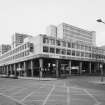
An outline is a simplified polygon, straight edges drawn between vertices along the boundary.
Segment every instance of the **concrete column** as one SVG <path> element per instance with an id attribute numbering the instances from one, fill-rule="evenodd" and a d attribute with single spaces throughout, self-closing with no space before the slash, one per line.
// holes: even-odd
<path id="1" fill-rule="evenodd" d="M 5 65 L 5 73 L 7 76 L 7 67 Z"/>
<path id="2" fill-rule="evenodd" d="M 89 74 L 91 74 L 91 61 L 89 64 Z"/>
<path id="3" fill-rule="evenodd" d="M 4 66 L 2 66 L 2 69 L 4 75 Z"/>
<path id="4" fill-rule="evenodd" d="M 13 65 L 14 75 L 17 76 L 16 64 Z"/>
<path id="5" fill-rule="evenodd" d="M 59 77 L 59 60 L 56 60 L 56 77 Z"/>
<path id="6" fill-rule="evenodd" d="M 12 69 L 12 65 L 10 63 L 9 67 L 10 65 L 10 75 L 13 74 Z"/>
<path id="7" fill-rule="evenodd" d="M 98 61 L 98 70 L 100 70 L 100 63 Z"/>
<path id="8" fill-rule="evenodd" d="M 2 73 L 3 74 L 4 73 L 3 70 L 3 66 L 1 67 Z"/>
<path id="9" fill-rule="evenodd" d="M 80 62 L 80 63 L 79 67 L 80 65 L 79 69 L 79 73 L 82 74 L 82 62 Z"/>
<path id="10" fill-rule="evenodd" d="M 33 73 L 33 69 L 34 71 L 33 66 L 33 60 L 30 61 L 31 65 L 31 74 L 32 78 L 34 76 Z"/>
<path id="11" fill-rule="evenodd" d="M 43 59 L 39 59 L 39 64 L 40 68 L 39 72 L 41 73 L 39 73 L 41 78 L 43 75 Z"/>
<path id="12" fill-rule="evenodd" d="M 4 74 L 6 74 L 6 69 L 4 65 Z"/>
<path id="13" fill-rule="evenodd" d="M 94 72 L 96 75 L 97 71 L 98 65 L 99 64 L 95 63 Z"/>
<path id="14" fill-rule="evenodd" d="M 26 63 L 25 60 L 23 66 L 24 64 L 23 68 L 24 66 L 24 76 L 27 76 L 27 71 L 26 67 Z"/>
<path id="15" fill-rule="evenodd" d="M 2 65 L 2 74 L 4 74 L 4 67 Z"/>
<path id="16" fill-rule="evenodd" d="M 21 76 L 21 72 L 20 69 L 21 71 L 21 66 L 19 62 L 18 64 L 19 72 L 19 76 Z"/>
<path id="17" fill-rule="evenodd" d="M 6 66 L 7 74 L 8 76 L 9 74 L 9 72 L 8 65 Z"/>
<path id="18" fill-rule="evenodd" d="M 69 61 L 69 76 L 71 76 L 71 61 Z"/>

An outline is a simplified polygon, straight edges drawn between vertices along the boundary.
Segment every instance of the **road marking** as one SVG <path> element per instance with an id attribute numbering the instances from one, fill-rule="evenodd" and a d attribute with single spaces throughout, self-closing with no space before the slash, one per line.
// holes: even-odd
<path id="1" fill-rule="evenodd" d="M 94 95 L 90 93 L 87 89 L 83 89 L 84 92 L 88 94 L 91 98 L 93 98 L 96 103 L 95 105 L 100 105 L 102 103 L 98 101 L 95 97 L 96 96 L 92 96 Z"/>
<path id="2" fill-rule="evenodd" d="M 36 92 L 32 92 L 30 93 L 21 100 L 20 102 L 22 102 L 32 95 L 33 94 Z M 44 87 L 44 85 L 42 86 L 40 86 L 39 89 Z"/>
<path id="3" fill-rule="evenodd" d="M 70 89 L 71 88 L 67 87 L 67 105 L 70 105 Z"/>
<path id="4" fill-rule="evenodd" d="M 6 97 L 15 102 L 19 103 L 20 105 L 24 105 L 26 104 L 22 103 L 18 100 L 10 96 L 2 94 L 1 92 L 0 95 Z"/>
<path id="5" fill-rule="evenodd" d="M 24 88 L 20 87 L 23 88 L 14 93 L 12 93 L 12 97 L 13 96 L 17 94 L 20 93 L 26 89 L 33 87 L 32 85 L 31 87 L 29 86 Z"/>
<path id="6" fill-rule="evenodd" d="M 51 90 L 46 97 L 42 105 L 46 105 L 46 104 L 48 100 L 55 88 L 55 86 L 54 84 Z"/>

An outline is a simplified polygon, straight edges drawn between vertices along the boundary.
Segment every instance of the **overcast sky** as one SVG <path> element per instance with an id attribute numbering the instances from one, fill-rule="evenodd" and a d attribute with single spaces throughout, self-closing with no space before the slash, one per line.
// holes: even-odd
<path id="1" fill-rule="evenodd" d="M 41 34 L 46 32 L 46 27 L 51 24 L 56 25 L 60 24 L 61 22 L 65 22 L 72 25 L 88 30 L 92 31 L 96 31 L 96 37 L 97 45 L 104 45 L 105 43 L 105 24 L 99 23 L 96 22 L 96 19 L 101 18 L 105 21 L 105 0 L 0 0 L 0 44 L 5 43 L 3 44 L 12 42 L 11 41 L 11 35 L 16 32 L 23 33 L 31 34 L 34 36 L 38 34 Z"/>

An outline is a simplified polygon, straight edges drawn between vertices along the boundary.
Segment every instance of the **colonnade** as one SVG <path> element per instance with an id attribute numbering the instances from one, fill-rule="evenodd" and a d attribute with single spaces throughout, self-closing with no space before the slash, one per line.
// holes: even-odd
<path id="1" fill-rule="evenodd" d="M 35 70 L 34 68 L 36 63 L 35 63 L 33 59 L 31 60 L 25 61 L 12 64 L 10 64 L 6 65 L 6 64 L 0 67 L 1 74 L 2 73 L 8 75 L 14 74 L 12 75 L 17 75 L 17 71 L 18 72 L 18 76 L 23 76 L 28 76 L 28 74 L 27 70 L 30 69 L 30 73 L 31 77 L 34 77 L 34 71 L 35 73 L 34 69 Z M 38 61 L 39 65 L 38 63 L 39 68 L 38 70 L 39 72 L 39 77 L 43 77 L 44 63 L 45 63 L 43 58 L 38 59 L 39 63 Z M 60 70 L 59 66 L 60 62 L 59 61 L 61 60 L 57 59 L 54 59 L 55 63 L 56 67 L 55 65 L 56 69 L 55 68 L 56 72 L 55 73 L 56 77 L 59 77 L 59 68 Z M 82 75 L 83 71 L 83 61 L 79 61 L 79 74 Z M 72 64 L 72 60 L 68 60 L 69 71 L 68 73 L 69 77 L 71 74 Z M 88 62 L 88 66 L 89 70 L 88 71 L 90 75 L 92 72 L 92 62 Z M 99 67 L 99 63 L 96 63 L 97 67 L 98 70 Z M 21 73 L 21 69 L 18 68 L 22 68 L 23 73 L 24 71 L 23 75 Z M 96 69 L 96 67 L 95 69 L 96 65 L 94 68 L 94 73 Z M 27 66 L 30 65 L 30 67 Z"/>

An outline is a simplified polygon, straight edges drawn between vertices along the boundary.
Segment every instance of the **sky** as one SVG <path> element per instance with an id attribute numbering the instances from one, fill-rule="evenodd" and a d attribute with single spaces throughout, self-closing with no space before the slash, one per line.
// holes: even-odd
<path id="1" fill-rule="evenodd" d="M 105 45 L 105 24 L 96 22 L 96 20 L 100 18 L 104 21 L 105 21 L 105 0 L 0 0 L 0 44 L 10 44 L 11 42 L 11 37 L 15 32 L 29 34 L 35 36 L 39 34 L 45 34 L 46 32 L 46 27 L 52 24 L 52 25 L 56 25 L 56 26 L 63 22 L 67 23 L 71 25 L 76 26 L 83 29 L 91 31 L 96 31 L 96 43 L 98 46 Z"/>

